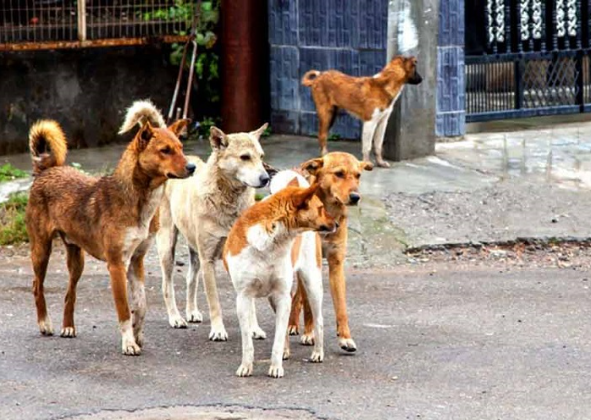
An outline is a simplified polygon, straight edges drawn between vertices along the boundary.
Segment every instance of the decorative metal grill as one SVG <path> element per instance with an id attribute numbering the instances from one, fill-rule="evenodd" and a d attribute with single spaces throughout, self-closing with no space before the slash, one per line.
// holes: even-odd
<path id="1" fill-rule="evenodd" d="M 164 42 L 176 42 L 186 40 L 195 13 L 196 1 L 172 0 L 162 1 L 138 0 L 0 0 L 0 50 L 18 50 L 52 48 L 69 48 L 114 45 L 142 44 L 157 40 Z"/>
<path id="2" fill-rule="evenodd" d="M 476 49 L 471 39 L 472 49 L 466 59 L 466 102 L 467 122 L 526 116 L 581 112 L 591 109 L 591 93 L 588 55 L 591 50 L 591 39 L 589 25 L 591 14 L 591 0 L 474 0 L 479 4 L 483 15 L 484 27 L 475 19 L 466 18 L 466 38 L 475 37 L 483 40 Z"/>

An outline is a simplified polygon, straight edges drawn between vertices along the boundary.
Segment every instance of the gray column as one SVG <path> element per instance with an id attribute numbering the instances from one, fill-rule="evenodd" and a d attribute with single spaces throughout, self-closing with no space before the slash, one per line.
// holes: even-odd
<path id="1" fill-rule="evenodd" d="M 412 55 L 418 57 L 418 70 L 424 81 L 418 86 L 407 85 L 390 118 L 384 144 L 384 155 L 387 159 L 397 161 L 430 155 L 434 153 L 435 137 L 437 71 L 437 53 L 439 6 L 439 0 L 390 0 L 388 12 L 388 60 L 397 54 Z"/>

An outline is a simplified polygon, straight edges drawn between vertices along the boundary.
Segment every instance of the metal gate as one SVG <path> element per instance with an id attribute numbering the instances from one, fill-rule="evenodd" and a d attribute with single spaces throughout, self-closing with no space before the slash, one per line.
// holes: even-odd
<path id="1" fill-rule="evenodd" d="M 591 0 L 474 0 L 466 2 L 466 100 L 467 122 L 545 115 L 586 112 L 591 110 L 591 93 L 589 59 L 591 48 L 589 25 L 591 14 Z"/>

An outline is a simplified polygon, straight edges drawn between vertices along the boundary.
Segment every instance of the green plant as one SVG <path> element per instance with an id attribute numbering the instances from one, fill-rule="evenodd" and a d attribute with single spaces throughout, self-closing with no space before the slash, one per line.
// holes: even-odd
<path id="1" fill-rule="evenodd" d="M 262 137 L 269 137 L 272 133 L 272 131 L 271 126 L 268 126 L 264 131 L 261 136 Z"/>
<path id="2" fill-rule="evenodd" d="M 24 192 L 11 195 L 7 201 L 3 203 L 0 203 L 0 245 L 8 245 L 23 242 L 28 242 L 28 239 L 25 222 L 25 213 L 28 200 L 28 193 Z"/>
<path id="3" fill-rule="evenodd" d="M 24 178 L 28 176 L 28 173 L 15 167 L 9 163 L 0 166 L 0 182 L 10 181 L 19 178 Z"/>
<path id="4" fill-rule="evenodd" d="M 206 117 L 198 123 L 196 130 L 196 134 L 197 138 L 209 138 L 210 133 L 210 129 L 213 125 L 214 126 L 220 122 L 220 120 L 209 117 Z"/>
<path id="5" fill-rule="evenodd" d="M 339 134 L 335 133 L 333 133 L 328 136 L 328 141 L 337 141 L 342 139 L 342 138 Z"/>

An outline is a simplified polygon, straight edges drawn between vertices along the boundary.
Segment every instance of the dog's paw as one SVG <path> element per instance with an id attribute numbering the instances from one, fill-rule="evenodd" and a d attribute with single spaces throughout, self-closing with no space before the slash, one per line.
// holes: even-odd
<path id="1" fill-rule="evenodd" d="M 144 335 L 143 331 L 138 333 L 135 336 L 136 342 L 139 347 L 141 348 L 143 347 L 145 342 Z"/>
<path id="2" fill-rule="evenodd" d="M 124 355 L 131 356 L 139 356 L 141 353 L 141 348 L 135 342 L 131 341 L 124 341 L 122 345 L 122 352 Z"/>
<path id="3" fill-rule="evenodd" d="M 180 315 L 176 315 L 174 316 L 170 316 L 169 319 L 169 323 L 171 327 L 179 329 L 183 329 L 188 327 L 187 323 Z"/>
<path id="4" fill-rule="evenodd" d="M 310 362 L 315 363 L 319 363 L 323 362 L 324 357 L 324 353 L 323 350 L 315 351 L 317 350 L 313 351 L 310 358 Z"/>
<path id="5" fill-rule="evenodd" d="M 314 337 L 313 333 L 309 333 L 311 334 L 306 334 L 302 335 L 300 339 L 300 343 L 305 346 L 310 346 L 314 345 Z"/>
<path id="6" fill-rule="evenodd" d="M 272 364 L 269 369 L 268 376 L 275 378 L 280 378 L 284 376 L 284 370 L 282 366 L 277 366 Z"/>
<path id="7" fill-rule="evenodd" d="M 76 331 L 75 327 L 71 326 L 73 327 L 63 327 L 61 331 L 60 336 L 66 338 L 72 338 L 76 337 Z"/>
<path id="8" fill-rule="evenodd" d="M 266 333 L 258 326 L 254 328 L 252 332 L 252 337 L 255 339 L 262 340 L 266 339 Z"/>
<path id="9" fill-rule="evenodd" d="M 356 345 L 353 339 L 349 338 L 347 339 L 343 338 L 339 338 L 338 342 L 341 349 L 348 352 L 355 352 L 357 349 Z"/>
<path id="10" fill-rule="evenodd" d="M 388 168 L 392 165 L 386 161 L 377 159 L 377 165 L 380 167 L 384 168 Z"/>
<path id="11" fill-rule="evenodd" d="M 51 320 L 48 315 L 45 319 L 38 322 L 38 326 L 41 334 L 45 336 L 50 336 L 54 334 L 54 332 Z"/>
<path id="12" fill-rule="evenodd" d="M 197 309 L 192 311 L 187 311 L 186 314 L 187 322 L 192 323 L 200 323 L 203 321 L 203 317 L 202 313 L 198 310 Z"/>
<path id="13" fill-rule="evenodd" d="M 290 358 L 291 354 L 290 355 L 290 350 L 289 348 L 285 348 L 283 352 L 282 359 L 284 360 L 288 360 Z"/>
<path id="14" fill-rule="evenodd" d="M 292 336 L 296 336 L 299 335 L 299 329 L 297 325 L 289 325 L 288 328 L 288 335 Z"/>
<path id="15" fill-rule="evenodd" d="M 214 341 L 227 341 L 228 339 L 228 335 L 224 326 L 219 327 L 214 327 L 212 326 L 209 336 L 209 340 Z"/>
<path id="16" fill-rule="evenodd" d="M 236 372 L 236 376 L 241 377 L 245 377 L 252 376 L 253 368 L 253 364 L 251 363 L 249 364 L 241 364 L 239 368 L 238 368 Z"/>

